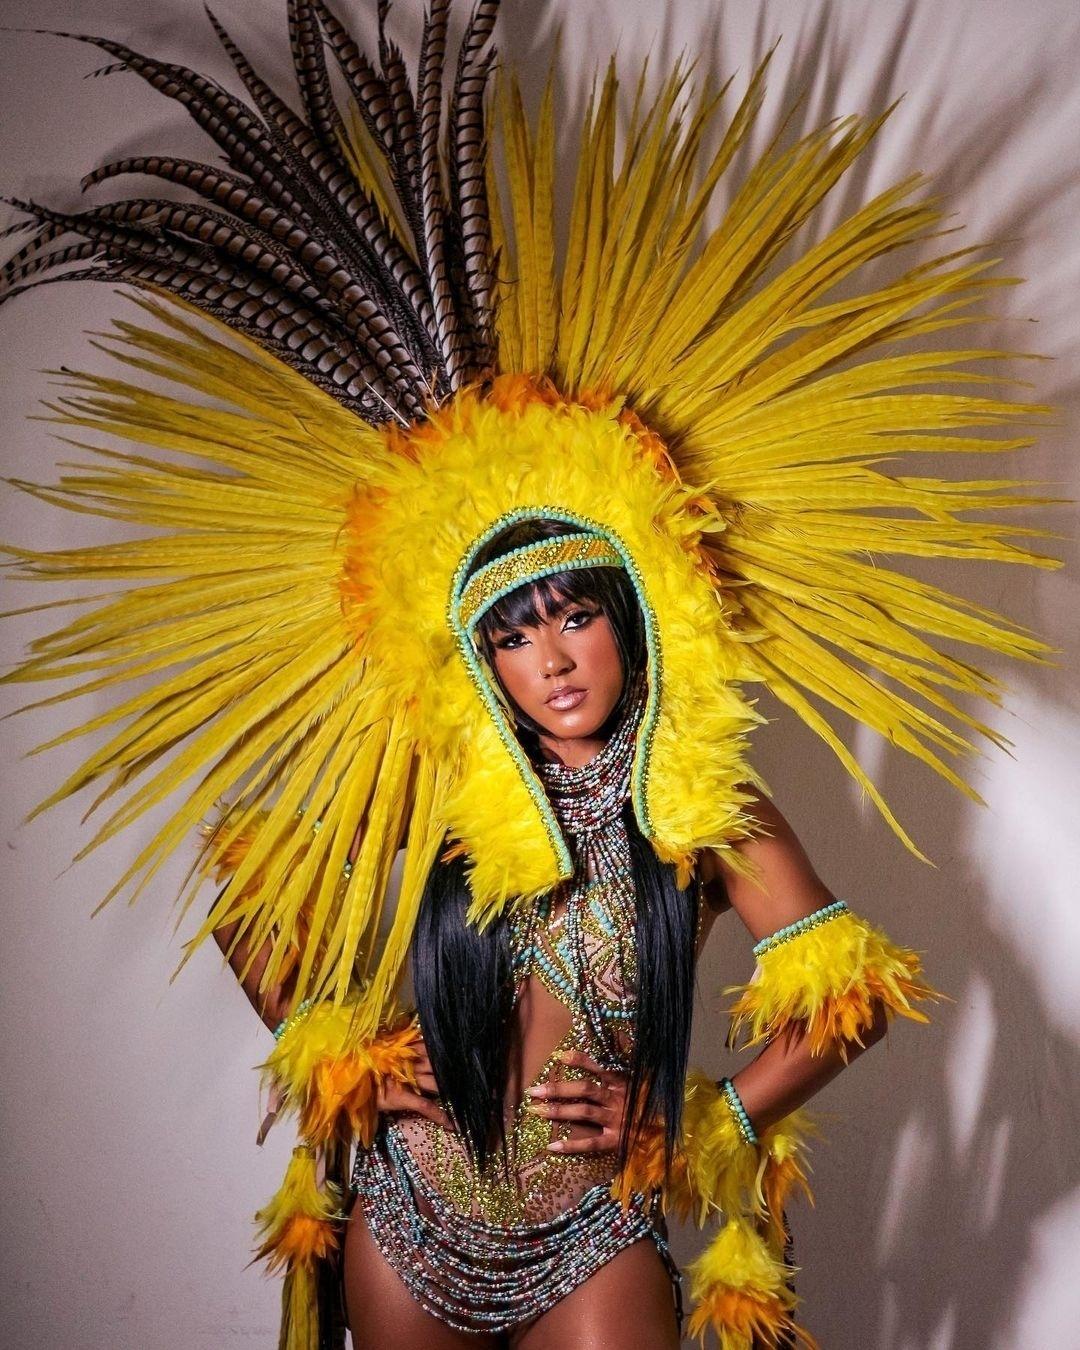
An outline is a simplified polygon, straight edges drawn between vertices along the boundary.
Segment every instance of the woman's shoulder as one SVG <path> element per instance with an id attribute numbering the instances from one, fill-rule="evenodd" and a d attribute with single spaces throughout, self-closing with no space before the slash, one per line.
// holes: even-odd
<path id="1" fill-rule="evenodd" d="M 734 908 L 756 941 L 830 902 L 834 897 L 816 873 L 805 848 L 775 802 L 753 789 L 747 813 L 755 824 L 746 837 L 733 842 L 729 849 L 703 849 L 698 857 L 697 871 L 705 901 L 718 913 Z"/>

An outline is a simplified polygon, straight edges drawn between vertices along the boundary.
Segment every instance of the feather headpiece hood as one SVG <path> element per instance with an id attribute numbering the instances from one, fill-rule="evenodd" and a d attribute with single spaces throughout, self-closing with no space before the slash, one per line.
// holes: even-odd
<path id="1" fill-rule="evenodd" d="M 452 588 L 476 545 L 508 519 L 541 513 L 598 531 L 623 557 L 647 620 L 650 698 L 634 768 L 634 807 L 657 853 L 687 872 L 701 847 L 725 849 L 743 835 L 754 683 L 764 683 L 829 743 L 908 845 L 915 848 L 822 709 L 859 719 L 975 797 L 947 758 L 970 749 L 970 732 L 1002 741 L 959 702 L 972 693 L 998 701 L 996 682 L 942 646 L 953 639 L 1024 660 L 1044 660 L 1045 646 L 1016 624 L 885 566 L 888 556 L 967 557 L 1056 566 L 1017 540 L 1044 532 L 1007 522 L 1012 509 L 1038 501 L 1008 479 L 950 481 L 892 470 L 929 452 L 1006 450 L 1026 443 L 982 432 L 1041 411 L 992 397 L 969 368 L 996 351 L 925 349 L 924 336 L 959 324 L 998 281 L 974 250 L 915 263 L 872 292 L 855 284 L 864 264 L 924 239 L 940 217 L 914 177 L 882 192 L 800 255 L 785 258 L 791 237 L 875 135 L 882 121 L 851 117 L 767 153 L 735 189 L 720 226 L 707 228 L 706 209 L 756 122 L 767 61 L 755 76 L 711 155 L 703 148 L 720 106 L 675 69 L 650 104 L 640 88 L 620 160 L 615 153 L 617 75 L 610 69 L 583 119 L 565 251 L 554 246 L 555 128 L 552 84 L 533 123 L 511 78 L 503 81 L 495 116 L 485 104 L 496 0 L 481 0 L 466 24 L 443 113 L 449 0 L 431 5 L 415 87 L 380 15 L 379 62 L 371 62 L 324 0 L 293 0 L 288 18 L 304 117 L 271 89 L 214 19 L 250 103 L 196 73 L 100 38 L 76 35 L 181 104 L 228 155 L 228 168 L 149 155 L 102 166 L 89 182 L 137 172 L 188 188 L 188 200 L 129 199 L 71 214 L 23 202 L 38 231 L 4 269 L 5 297 L 60 274 L 134 284 L 155 327 L 118 321 L 112 351 L 131 370 L 168 376 L 179 394 L 115 377 L 72 375 L 55 420 L 168 451 L 159 457 L 116 450 L 50 488 L 21 485 L 61 504 L 155 528 L 149 538 L 58 552 L 10 549 L 31 579 L 109 576 L 132 585 L 49 638 L 8 679 L 37 679 L 100 667 L 84 689 L 153 679 L 88 725 L 113 734 L 38 810 L 93 782 L 136 789 L 101 827 L 90 848 L 184 785 L 179 805 L 115 886 L 144 885 L 168 855 L 206 821 L 196 878 L 234 870 L 192 947 L 228 918 L 256 945 L 271 938 L 270 981 L 301 948 L 296 999 L 365 989 L 363 1025 L 377 1026 L 396 987 L 425 877 L 446 839 L 467 851 L 476 922 L 564 877 L 568 855 L 539 787 L 452 615 Z M 383 923 L 397 850 L 406 850 L 395 919 Z M 346 110 L 334 98 L 328 53 L 350 93 Z M 502 147 L 503 207 L 488 141 Z M 988 507 L 994 523 L 972 523 L 963 513 Z"/>

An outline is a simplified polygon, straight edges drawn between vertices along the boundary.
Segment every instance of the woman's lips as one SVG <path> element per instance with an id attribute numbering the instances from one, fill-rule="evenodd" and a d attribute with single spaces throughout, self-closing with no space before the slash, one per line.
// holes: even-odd
<path id="1" fill-rule="evenodd" d="M 588 690 L 574 688 L 554 694 L 546 700 L 547 706 L 558 711 L 569 711 L 579 706 L 587 696 Z"/>

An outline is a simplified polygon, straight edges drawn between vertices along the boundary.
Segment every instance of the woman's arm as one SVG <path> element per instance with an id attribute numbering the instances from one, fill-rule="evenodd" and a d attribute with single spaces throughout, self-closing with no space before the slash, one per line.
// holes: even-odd
<path id="1" fill-rule="evenodd" d="M 214 931 L 214 938 L 240 983 L 252 1006 L 269 1029 L 275 1030 L 289 1013 L 295 986 L 295 966 L 292 974 L 263 992 L 259 992 L 259 984 L 271 956 L 272 942 L 270 938 L 265 939 L 246 974 L 240 978 L 252 949 L 247 940 L 240 940 L 230 955 L 229 949 L 241 924 L 238 920 L 221 926 Z M 351 864 L 355 862 L 362 838 L 362 827 L 358 827 L 349 849 L 348 858 Z M 214 903 L 220 901 L 220 892 Z"/>
<path id="2" fill-rule="evenodd" d="M 287 1015 L 292 991 L 292 980 L 276 984 L 260 994 L 259 983 L 271 955 L 272 944 L 269 938 L 264 941 L 245 975 L 241 979 L 240 974 L 249 958 L 252 949 L 246 940 L 241 939 L 230 954 L 229 948 L 240 925 L 240 919 L 215 929 L 213 936 L 240 983 L 251 1004 L 269 1029 L 275 1030 Z"/>
<path id="3" fill-rule="evenodd" d="M 270 1031 L 276 1030 L 289 1014 L 295 985 L 295 964 L 290 975 L 263 992 L 258 989 L 272 951 L 272 939 L 265 939 L 245 975 L 241 978 L 240 974 L 248 960 L 251 950 L 250 944 L 242 938 L 231 952 L 229 950 L 241 921 L 237 920 L 214 930 L 214 937 L 252 1005 Z M 416 1112 L 456 1133 L 456 1127 L 440 1103 L 438 1089 L 422 1038 L 417 1035 L 412 1056 L 412 1069 L 416 1084 L 416 1091 L 390 1077 L 380 1079 L 377 1090 L 376 1107 L 379 1112 Z M 360 842 L 359 829 L 350 848 L 350 860 L 354 861 Z"/>
<path id="4" fill-rule="evenodd" d="M 760 885 L 734 870 L 719 854 L 706 850 L 697 864 L 705 902 L 714 915 L 733 907 L 756 942 L 834 901 L 834 897 L 820 880 L 789 824 L 771 802 L 748 787 L 755 801 L 751 810 L 765 832 L 737 845 L 743 856 L 757 866 Z M 811 1054 L 806 1024 L 792 1020 L 773 1036 L 753 1061 L 731 1076 L 756 1134 L 760 1134 L 804 1103 L 840 1072 L 846 1062 L 838 1047 L 829 1044 L 821 1053 Z M 626 1075 L 607 1072 L 582 1053 L 567 1053 L 560 1058 L 583 1068 L 600 1080 L 597 1084 L 569 1080 L 529 1089 L 534 1111 L 550 1119 L 593 1123 L 599 1128 L 596 1136 L 550 1146 L 553 1151 L 583 1153 L 617 1148 L 625 1108 Z M 886 1009 L 878 1002 L 872 1025 L 861 1032 L 862 1045 L 851 1040 L 843 1043 L 848 1063 L 881 1037 L 887 1029 Z"/>
<path id="5" fill-rule="evenodd" d="M 750 789 L 754 797 L 753 814 L 766 832 L 735 845 L 743 856 L 756 865 L 761 884 L 736 871 L 717 852 L 705 851 L 698 862 L 706 900 L 715 910 L 734 909 L 756 942 L 833 902 L 835 898 L 817 876 L 806 853 L 787 821 L 772 802 Z M 838 1045 L 829 1045 L 819 1054 L 811 1055 L 806 1024 L 792 1021 L 770 1039 L 754 1060 L 730 1076 L 754 1128 L 759 1134 L 811 1098 L 846 1066 Z M 886 1009 L 879 1001 L 872 1025 L 861 1033 L 862 1045 L 854 1041 L 843 1042 L 848 1063 L 883 1036 L 887 1027 Z"/>

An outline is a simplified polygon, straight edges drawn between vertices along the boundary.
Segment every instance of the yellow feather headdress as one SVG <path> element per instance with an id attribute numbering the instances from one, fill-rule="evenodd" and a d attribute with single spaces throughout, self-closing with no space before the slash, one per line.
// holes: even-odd
<path id="1" fill-rule="evenodd" d="M 648 626 L 649 700 L 634 764 L 634 811 L 658 854 L 687 874 L 701 848 L 729 850 L 747 831 L 754 686 L 763 683 L 829 744 L 909 849 L 918 850 L 825 714 L 831 709 L 871 727 L 978 801 L 951 761 L 1002 736 L 967 710 L 971 694 L 999 703 L 1002 686 L 950 646 L 1042 663 L 1051 649 L 1019 624 L 892 567 L 907 556 L 1059 565 L 1028 545 L 1048 531 L 1016 523 L 1015 512 L 1046 501 L 1021 480 L 940 478 L 916 471 L 920 457 L 1019 450 L 1044 409 L 997 396 L 983 364 L 1007 354 L 976 345 L 935 349 L 927 339 L 968 326 L 1002 279 L 981 249 L 922 256 L 942 217 L 917 175 L 886 189 L 800 252 L 796 234 L 879 131 L 884 118 L 845 117 L 788 145 L 776 141 L 731 190 L 720 224 L 708 226 L 710 208 L 757 123 L 768 60 L 725 122 L 721 94 L 695 92 L 676 68 L 649 103 L 641 82 L 621 154 L 616 154 L 617 75 L 611 66 L 583 117 L 565 248 L 555 246 L 555 92 L 550 80 L 534 123 L 512 78 L 503 80 L 493 114 L 484 102 L 497 0 L 479 0 L 465 31 L 442 124 L 448 0 L 432 3 L 415 91 L 392 43 L 372 65 L 323 0 L 297 0 L 289 19 L 304 119 L 268 88 L 219 24 L 218 32 L 254 107 L 204 77 L 105 40 L 77 35 L 179 102 L 229 154 L 230 169 L 155 156 L 103 166 L 91 181 L 139 171 L 188 188 L 185 202 L 135 199 L 74 214 L 22 202 L 38 232 L 4 268 L 0 301 L 82 259 L 77 273 L 131 284 L 147 322 L 117 321 L 101 343 L 128 375 L 70 374 L 49 411 L 62 431 L 141 447 L 86 444 L 92 458 L 51 485 L 15 483 L 39 499 L 140 527 L 129 541 L 50 551 L 8 546 L 17 575 L 34 581 L 120 582 L 122 588 L 38 642 L 6 681 L 72 683 L 28 707 L 51 707 L 87 690 L 128 691 L 99 715 L 39 747 L 104 730 L 108 737 L 35 813 L 90 785 L 111 810 L 79 858 L 169 797 L 179 803 L 104 898 L 148 887 L 169 855 L 203 829 L 182 913 L 208 875 L 229 879 L 187 952 L 229 920 L 254 951 L 271 942 L 266 984 L 292 974 L 295 1004 L 314 998 L 350 1010 L 340 1049 L 374 1038 L 392 1011 L 425 879 L 446 839 L 467 853 L 476 923 L 552 886 L 568 870 L 565 842 L 453 610 L 463 567 L 495 528 L 522 515 L 550 515 L 602 537 L 629 570 Z M 863 268 L 910 250 L 887 283 L 860 288 Z M 343 115 L 328 75 L 328 50 L 353 98 Z M 391 865 L 405 856 L 392 917 Z M 489 139 L 504 157 L 501 194 Z"/>

